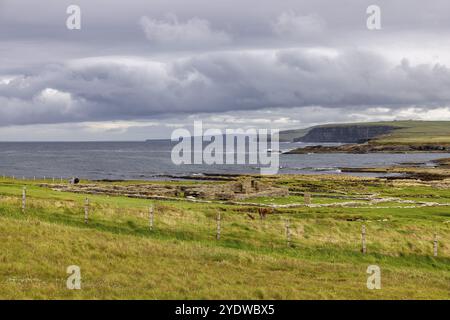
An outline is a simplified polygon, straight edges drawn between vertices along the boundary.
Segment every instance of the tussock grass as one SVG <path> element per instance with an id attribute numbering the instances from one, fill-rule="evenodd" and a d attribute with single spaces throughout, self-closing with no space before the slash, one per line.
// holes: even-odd
<path id="1" fill-rule="evenodd" d="M 0 298 L 13 299 L 125 299 L 313 299 L 427 299 L 450 299 L 450 228 L 448 207 L 401 208 L 331 207 L 280 209 L 262 221 L 251 207 L 217 204 L 205 204 L 176 201 L 155 202 L 151 200 L 89 195 L 90 203 L 89 224 L 84 223 L 84 199 L 86 195 L 51 191 L 29 181 L 0 180 Z M 293 178 L 281 177 L 273 181 L 310 192 L 319 189 L 332 195 L 340 194 L 375 193 L 388 196 L 408 196 L 420 199 L 433 196 L 428 187 L 391 188 L 383 182 L 374 181 L 369 187 L 364 180 L 352 179 L 350 191 L 345 193 L 349 181 L 332 177 L 320 179 L 302 176 Z M 371 291 L 366 288 L 366 270 L 369 264 L 378 264 L 382 269 L 382 290 Z M 66 268 L 70 265 L 80 265 L 82 273 L 82 290 L 76 291 L 66 289 Z M 22 184 L 27 184 L 28 195 L 26 213 L 20 212 Z M 361 255 L 361 227 L 366 225 L 368 254 Z M 149 230 L 148 208 L 152 204 L 155 209 L 154 231 Z M 432 257 L 434 233 L 439 233 L 439 257 Z M 216 240 L 216 215 L 221 212 L 221 241 Z M 285 232 L 285 220 L 290 222 L 291 247 L 287 247 Z M 449 190 L 441 190 L 435 195 L 443 199 L 450 198 Z M 294 199 L 269 199 L 268 203 L 278 203 Z M 330 198 L 316 199 L 312 200 L 328 202 Z"/>

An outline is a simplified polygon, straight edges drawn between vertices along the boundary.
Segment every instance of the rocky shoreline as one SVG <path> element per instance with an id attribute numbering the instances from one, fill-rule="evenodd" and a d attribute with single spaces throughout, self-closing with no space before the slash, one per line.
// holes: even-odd
<path id="1" fill-rule="evenodd" d="M 349 153 L 354 154 L 377 153 L 407 153 L 411 152 L 418 153 L 422 152 L 433 153 L 446 153 L 450 152 L 450 145 L 436 145 L 432 144 L 420 145 L 406 145 L 377 144 L 366 143 L 362 144 L 348 144 L 336 146 L 321 146 L 323 145 L 308 146 L 303 148 L 299 148 L 285 152 L 284 154 L 300 154 L 323 153 Z"/>
<path id="2" fill-rule="evenodd" d="M 431 161 L 435 166 L 427 166 L 423 163 L 409 163 L 386 167 L 360 168 L 340 168 L 341 172 L 346 173 L 364 173 L 393 174 L 397 174 L 393 176 L 386 176 L 385 178 L 390 180 L 403 179 L 415 179 L 421 181 L 438 181 L 450 179 L 450 158 L 443 158 Z"/>

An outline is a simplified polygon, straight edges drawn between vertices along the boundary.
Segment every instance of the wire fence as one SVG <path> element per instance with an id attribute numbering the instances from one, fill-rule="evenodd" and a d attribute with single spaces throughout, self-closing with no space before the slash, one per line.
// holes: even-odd
<path id="1" fill-rule="evenodd" d="M 333 219 L 318 219 L 302 214 L 300 218 L 291 210 L 287 213 L 277 213 L 260 216 L 250 208 L 241 208 L 237 210 L 232 207 L 215 206 L 214 204 L 203 204 L 201 210 L 193 208 L 184 208 L 160 201 L 149 201 L 148 206 L 136 207 L 123 207 L 103 202 L 96 202 L 88 197 L 81 201 L 54 199 L 43 199 L 36 197 L 27 197 L 27 188 L 23 188 L 21 195 L 0 196 L 0 213 L 23 216 L 36 216 L 45 220 L 81 226 L 98 228 L 104 231 L 180 240 L 207 241 L 228 247 L 281 250 L 304 252 L 312 250 L 326 250 L 339 249 L 350 253 L 371 254 L 379 254 L 397 256 L 408 254 L 438 257 L 448 257 L 449 251 L 448 243 L 449 225 L 440 226 L 433 229 L 429 227 L 405 224 L 394 228 L 387 226 L 385 222 L 362 221 L 333 221 Z"/>

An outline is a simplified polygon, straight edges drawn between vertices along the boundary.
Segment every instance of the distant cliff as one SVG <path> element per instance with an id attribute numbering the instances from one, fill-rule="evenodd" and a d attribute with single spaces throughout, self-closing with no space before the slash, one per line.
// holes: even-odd
<path id="1" fill-rule="evenodd" d="M 361 143 L 382 135 L 387 134 L 398 128 L 393 126 L 375 125 L 353 125 L 341 126 L 325 126 L 312 128 L 308 133 L 301 137 L 295 138 L 294 141 L 299 142 L 321 142 L 325 143 L 327 142 L 356 143 Z"/>

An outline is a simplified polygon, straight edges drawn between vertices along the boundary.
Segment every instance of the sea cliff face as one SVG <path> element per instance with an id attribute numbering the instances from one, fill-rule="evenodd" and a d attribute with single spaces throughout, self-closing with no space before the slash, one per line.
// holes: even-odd
<path id="1" fill-rule="evenodd" d="M 305 136 L 293 140 L 297 142 L 325 142 L 330 143 L 334 142 L 349 143 L 358 143 L 365 142 L 375 137 L 389 133 L 398 128 L 390 126 L 368 126 L 356 125 L 354 126 L 345 126 L 323 127 L 317 127 L 310 130 Z"/>

